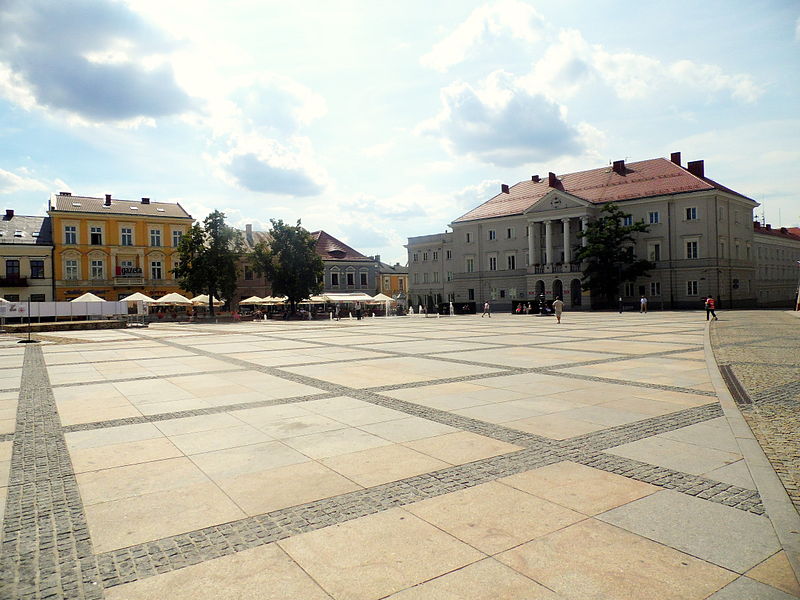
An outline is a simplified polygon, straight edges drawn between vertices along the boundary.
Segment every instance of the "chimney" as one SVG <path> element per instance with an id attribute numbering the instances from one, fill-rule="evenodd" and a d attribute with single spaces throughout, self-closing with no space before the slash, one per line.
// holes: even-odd
<path id="1" fill-rule="evenodd" d="M 559 187 L 560 182 L 556 176 L 553 172 L 549 172 L 548 175 L 548 186 L 551 187 L 555 188 Z"/>
<path id="2" fill-rule="evenodd" d="M 111 204 L 111 194 L 106 194 L 105 197 L 104 206 L 110 206 Z"/>
<path id="3" fill-rule="evenodd" d="M 509 194 L 509 186 L 506 184 L 501 184 L 501 193 Z"/>
<path id="4" fill-rule="evenodd" d="M 698 160 L 696 161 L 691 161 L 687 163 L 687 170 L 692 174 L 700 178 L 704 178 L 704 160 Z"/>
<path id="5" fill-rule="evenodd" d="M 675 152 L 671 153 L 670 158 L 671 162 L 679 166 L 681 165 L 681 153 L 679 152 Z"/>
<path id="6" fill-rule="evenodd" d="M 252 245 L 253 241 L 252 224 L 246 224 L 245 229 L 245 235 L 248 243 Z"/>
<path id="7" fill-rule="evenodd" d="M 374 257 L 374 261 L 376 262 L 380 262 L 381 257 L 379 256 L 381 255 L 377 254 Z"/>
<path id="8" fill-rule="evenodd" d="M 148 205 L 150 204 L 150 198 L 148 197 L 142 197 L 141 200 L 141 204 Z"/>
<path id="9" fill-rule="evenodd" d="M 537 174 L 538 175 L 533 175 L 531 179 L 534 183 L 539 183 L 541 180 L 540 176 Z"/>
<path id="10" fill-rule="evenodd" d="M 618 160 L 613 162 L 612 170 L 616 173 L 624 176 L 626 173 L 626 169 L 624 160 Z"/>
<path id="11" fill-rule="evenodd" d="M 67 192 L 63 191 L 58 193 L 59 196 L 70 196 L 72 195 L 71 192 Z"/>
<path id="12" fill-rule="evenodd" d="M 12 209 L 6 209 L 6 213 L 5 218 L 7 220 L 11 220 L 14 216 L 14 210 Z"/>

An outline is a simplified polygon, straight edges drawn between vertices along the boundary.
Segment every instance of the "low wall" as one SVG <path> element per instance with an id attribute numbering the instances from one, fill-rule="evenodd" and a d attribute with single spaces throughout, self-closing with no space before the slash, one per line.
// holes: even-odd
<path id="1" fill-rule="evenodd" d="M 126 321 L 110 319 L 112 320 L 67 321 L 34 323 L 28 324 L 7 324 L 3 326 L 3 330 L 7 333 L 27 333 L 30 327 L 30 332 L 64 331 L 77 330 L 108 329 L 126 328 Z"/>

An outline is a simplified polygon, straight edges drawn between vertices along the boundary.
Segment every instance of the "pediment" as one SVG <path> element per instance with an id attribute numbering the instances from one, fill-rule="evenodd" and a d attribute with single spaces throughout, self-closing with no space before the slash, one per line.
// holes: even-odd
<path id="1" fill-rule="evenodd" d="M 558 211 L 566 209 L 577 208 L 585 209 L 594 205 L 583 199 L 563 191 L 554 189 L 548 192 L 523 211 L 523 214 Z"/>

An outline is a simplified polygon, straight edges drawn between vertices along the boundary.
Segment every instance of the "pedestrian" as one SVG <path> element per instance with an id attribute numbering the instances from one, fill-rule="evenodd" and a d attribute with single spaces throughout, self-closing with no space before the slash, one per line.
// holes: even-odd
<path id="1" fill-rule="evenodd" d="M 488 315 L 490 319 L 491 318 L 490 305 L 489 300 L 484 303 L 483 315 L 482 313 L 482 318 Z"/>
<path id="2" fill-rule="evenodd" d="M 708 296 L 705 302 L 706 316 L 707 322 L 711 316 L 714 320 L 719 320 L 715 313 L 715 301 L 713 296 Z"/>
<path id="3" fill-rule="evenodd" d="M 340 305 L 341 304 L 337 303 L 334 310 L 335 320 L 338 321 L 340 320 Z"/>
<path id="4" fill-rule="evenodd" d="M 561 320 L 561 316 L 563 311 L 564 304 L 560 297 L 557 297 L 553 303 L 553 308 L 557 319 L 557 323 L 560 324 Z"/>
<path id="5" fill-rule="evenodd" d="M 619 313 L 622 314 L 623 310 L 624 302 L 623 304 L 623 299 L 624 298 L 620 297 L 618 299 L 618 305 Z"/>
<path id="6" fill-rule="evenodd" d="M 640 299 L 640 313 L 646 314 L 647 312 L 647 307 L 648 301 L 647 299 L 643 294 Z"/>

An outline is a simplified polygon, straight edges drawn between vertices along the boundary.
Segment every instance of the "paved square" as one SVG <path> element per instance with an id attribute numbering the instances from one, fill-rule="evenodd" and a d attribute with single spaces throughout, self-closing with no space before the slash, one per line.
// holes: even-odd
<path id="1" fill-rule="evenodd" d="M 789 559 L 779 544 L 733 432 L 719 405 L 706 365 L 702 314 L 665 312 L 647 314 L 566 314 L 563 324 L 532 316 L 367 319 L 362 321 L 264 322 L 229 324 L 155 324 L 147 329 L 52 333 L 50 342 L 24 347 L 0 336 L 0 514 L 3 520 L 2 588 L 8 597 L 131 598 L 419 599 L 698 598 L 789 597 L 798 590 Z"/>

